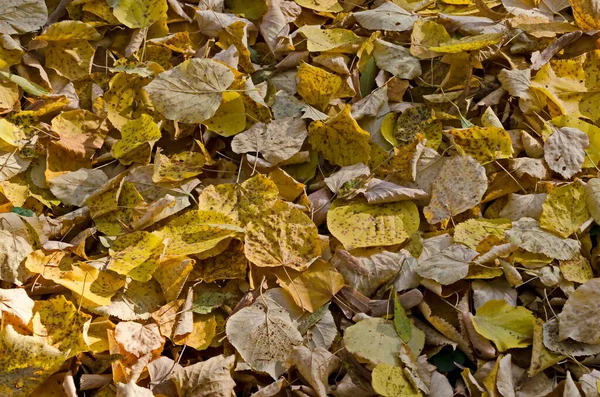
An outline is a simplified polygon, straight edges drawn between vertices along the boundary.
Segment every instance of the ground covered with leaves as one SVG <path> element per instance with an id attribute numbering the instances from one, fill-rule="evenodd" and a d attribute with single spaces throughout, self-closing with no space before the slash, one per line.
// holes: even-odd
<path id="1" fill-rule="evenodd" d="M 194 397 L 269 396 L 327 397 L 599 396 L 600 312 L 600 178 L 600 5 L 597 0 L 292 0 L 1 0 L 0 13 L 0 396 Z"/>

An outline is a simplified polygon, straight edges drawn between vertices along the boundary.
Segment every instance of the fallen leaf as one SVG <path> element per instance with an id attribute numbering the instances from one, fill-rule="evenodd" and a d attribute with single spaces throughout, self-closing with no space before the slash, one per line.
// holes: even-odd
<path id="1" fill-rule="evenodd" d="M 399 396 L 404 396 L 408 397 L 415 396 L 421 396 L 422 394 L 417 390 L 413 386 L 406 377 L 402 368 L 397 366 L 391 366 L 385 363 L 379 363 L 373 370 L 372 387 L 379 395 L 388 397 Z"/>
<path id="2" fill-rule="evenodd" d="M 25 33 L 37 30 L 47 22 L 48 12 L 45 2 L 41 0 L 9 0 L 0 5 L 0 15 L 3 15 L 2 21 L 0 21 L 0 33 L 12 35 Z"/>
<path id="3" fill-rule="evenodd" d="M 353 14 L 357 21 L 363 28 L 373 30 L 400 31 L 405 31 L 410 30 L 414 23 L 418 20 L 417 16 L 409 12 L 392 2 L 384 2 L 375 9 L 356 12 Z"/>
<path id="4" fill-rule="evenodd" d="M 152 233 L 157 238 L 163 241 L 167 240 L 166 249 L 164 253 L 165 257 L 188 255 L 195 254 L 193 255 L 208 257 L 219 253 L 227 247 L 222 244 L 228 243 L 230 239 L 238 236 L 243 231 L 239 227 L 235 226 L 233 221 L 226 216 L 214 211 L 191 211 L 173 219 L 162 228 Z"/>
<path id="5" fill-rule="evenodd" d="M 577 129 L 568 127 L 564 127 L 555 130 L 551 136 L 546 141 L 544 145 L 544 157 L 549 167 L 554 171 L 568 179 L 581 170 L 585 157 L 585 150 L 589 145 L 589 139 L 586 134 Z"/>
<path id="6" fill-rule="evenodd" d="M 260 305 L 253 305 L 240 310 L 228 319 L 226 326 L 226 332 L 230 342 L 242 357 L 254 370 L 267 373 L 275 379 L 285 372 L 284 363 L 294 347 L 302 343 L 302 337 L 293 325 L 289 316 L 284 310 L 271 308 Z"/>
<path id="7" fill-rule="evenodd" d="M 579 229 L 579 227 L 589 219 L 590 215 L 586 206 L 584 186 L 580 182 L 575 182 L 570 184 L 552 189 L 547 195 L 542 206 L 542 213 L 540 217 L 540 227 L 562 237 L 567 237 Z"/>
<path id="8" fill-rule="evenodd" d="M 258 123 L 248 130 L 234 137 L 231 144 L 232 150 L 237 153 L 260 153 L 268 161 L 273 164 L 278 164 L 288 159 L 300 151 L 303 143 L 307 136 L 306 125 L 302 119 L 285 118 L 283 119 L 275 120 L 268 124 Z"/>
<path id="9" fill-rule="evenodd" d="M 464 129 L 452 129 L 446 132 L 452 139 L 457 146 L 469 156 L 484 164 L 497 160 L 511 157 L 513 153 L 512 142 L 510 136 L 504 129 L 495 127 L 475 127 Z"/>
<path id="10" fill-rule="evenodd" d="M 340 360 L 334 355 L 325 349 L 321 348 L 317 348 L 312 351 L 304 346 L 298 346 L 293 348 L 293 350 L 287 360 L 288 365 L 296 367 L 300 373 L 314 389 L 319 397 L 326 397 L 328 394 L 328 378 L 340 366 Z"/>
<path id="11" fill-rule="evenodd" d="M 167 19 L 167 12 L 168 8 L 166 0 L 110 0 L 106 3 L 113 9 L 113 13 L 117 20 L 129 28 L 146 28 L 158 21 Z"/>
<path id="12" fill-rule="evenodd" d="M 367 296 L 373 295 L 379 287 L 388 282 L 393 280 L 399 273 L 401 269 L 405 269 L 409 267 L 407 263 L 409 259 L 406 254 L 389 252 L 385 251 L 375 253 L 371 255 L 367 254 L 354 256 L 349 251 L 337 249 L 332 257 L 331 262 L 343 276 L 346 284 L 357 290 Z"/>
<path id="13" fill-rule="evenodd" d="M 398 336 L 394 327 L 393 322 L 379 318 L 370 318 L 361 321 L 347 328 L 344 333 L 344 347 L 357 358 L 359 362 L 375 365 L 382 363 L 392 366 L 402 365 L 399 356 L 401 346 L 403 342 Z"/>
<path id="14" fill-rule="evenodd" d="M 422 277 L 435 280 L 443 285 L 449 285 L 466 277 L 469 271 L 469 264 L 479 253 L 460 244 L 453 244 L 448 246 L 434 237 L 423 242 L 423 254 L 419 257 L 415 271 Z"/>
<path id="15" fill-rule="evenodd" d="M 231 397 L 235 383 L 231 376 L 231 372 L 235 362 L 235 357 L 219 355 L 198 363 L 182 368 L 178 368 L 170 377 L 175 384 L 179 395 L 191 395 L 199 397 L 209 396 L 222 397 Z"/>
<path id="16" fill-rule="evenodd" d="M 597 295 L 600 291 L 600 279 L 594 278 L 581 285 L 570 295 L 566 302 L 562 311 L 558 316 L 559 333 L 561 341 L 568 338 L 581 342 L 591 344 L 598 344 L 600 340 L 600 334 L 594 325 L 596 318 L 596 311 L 590 303 L 594 301 Z"/>
<path id="17" fill-rule="evenodd" d="M 305 36 L 307 40 L 307 49 L 311 52 L 323 52 L 327 51 L 344 52 L 352 52 L 352 46 L 360 44 L 363 40 L 353 32 L 349 30 L 337 28 L 329 29 L 321 29 L 320 26 L 310 25 L 306 25 L 295 31 Z"/>
<path id="18" fill-rule="evenodd" d="M 0 392 L 7 395 L 21 397 L 26 397 L 38 386 L 60 368 L 66 357 L 59 349 L 48 344 L 41 337 L 24 335 L 17 332 L 9 323 L 0 332 L 0 347 L 4 353 L 0 359 Z"/>
<path id="19" fill-rule="evenodd" d="M 331 300 L 341 289 L 344 285 L 344 279 L 342 275 L 336 271 L 332 265 L 322 260 L 317 260 L 306 270 L 299 276 L 293 279 L 285 278 L 279 278 L 280 285 L 291 295 L 298 306 L 312 313 Z"/>
<path id="20" fill-rule="evenodd" d="M 506 235 L 511 242 L 528 251 L 537 254 L 543 254 L 553 258 L 564 260 L 572 259 L 578 255 L 580 247 L 580 243 L 572 239 L 562 239 L 552 234 L 543 231 L 535 220 L 530 218 L 521 218 L 520 220 L 512 223 L 512 228 L 506 231 Z"/>
<path id="21" fill-rule="evenodd" d="M 34 301 L 29 297 L 24 289 L 0 289 L 0 318 L 4 324 L 10 324 L 16 321 L 23 325 L 27 325 L 33 316 Z"/>
<path id="22" fill-rule="evenodd" d="M 149 95 L 152 102 L 161 113 L 168 119 L 188 123 L 200 123 L 214 115 L 222 101 L 222 92 L 228 88 L 234 81 L 234 74 L 225 66 L 215 61 L 195 58 L 184 62 L 173 69 L 162 73 L 144 88 Z"/>
<path id="23" fill-rule="evenodd" d="M 120 322 L 116 325 L 114 337 L 116 341 L 128 352 L 139 358 L 155 350 L 162 348 L 165 339 L 160 335 L 157 324 L 151 324 L 144 325 L 134 322 Z"/>
<path id="24" fill-rule="evenodd" d="M 477 332 L 494 343 L 500 352 L 504 352 L 508 349 L 513 348 L 526 347 L 530 345 L 532 341 L 535 318 L 530 311 L 522 307 L 517 307 L 511 306 L 504 300 L 490 300 L 480 307 L 477 312 L 472 321 Z"/>
<path id="25" fill-rule="evenodd" d="M 584 194 L 585 202 L 590 213 L 596 223 L 600 222 L 600 179 L 594 178 L 588 181 L 584 188 Z"/>
<path id="26" fill-rule="evenodd" d="M 482 48 L 499 43 L 503 37 L 503 33 L 488 33 L 475 36 L 468 36 L 458 39 L 453 39 L 442 43 L 438 46 L 433 46 L 429 47 L 429 50 L 444 53 L 458 53 L 464 51 L 469 51 L 482 49 Z"/>
<path id="27" fill-rule="evenodd" d="M 286 266 L 296 270 L 304 270 L 322 253 L 316 226 L 303 212 L 278 200 L 270 209 L 264 209 L 263 218 L 257 219 L 249 223 L 246 228 L 245 247 L 245 254 L 249 261 L 260 267 Z"/>
<path id="28" fill-rule="evenodd" d="M 324 110 L 331 100 L 336 98 L 342 86 L 342 79 L 338 76 L 328 72 L 323 69 L 302 62 L 298 68 L 296 77 L 297 81 L 297 90 L 299 95 L 310 105 L 315 106 L 319 109 Z"/>
<path id="29" fill-rule="evenodd" d="M 239 184 L 221 184 L 217 186 L 210 186 L 203 190 L 199 197 L 199 209 L 206 210 L 213 210 L 229 217 L 237 224 L 240 223 L 244 225 L 253 219 L 259 218 L 259 215 L 263 209 L 273 207 L 278 195 L 278 190 L 277 186 L 273 181 L 262 175 L 259 174 Z"/>
<path id="30" fill-rule="evenodd" d="M 328 212 L 327 221 L 328 227 L 333 236 L 340 240 L 346 249 L 392 245 L 402 243 L 419 228 L 419 222 L 418 211 L 414 203 L 407 201 L 371 205 L 359 202 L 349 202 L 335 201 Z"/>
<path id="31" fill-rule="evenodd" d="M 523 218 L 531 218 L 537 220 L 539 220 L 543 210 L 543 204 L 546 199 L 547 195 L 546 193 L 531 194 L 520 194 L 512 193 L 508 195 L 508 200 L 506 204 L 499 214 L 502 218 L 507 218 L 513 221 L 517 221 Z"/>
<path id="32" fill-rule="evenodd" d="M 125 123 L 121 130 L 122 139 L 115 144 L 112 149 L 112 153 L 114 157 L 120 160 L 123 164 L 127 165 L 136 162 L 148 163 L 152 146 L 161 136 L 158 125 L 154 122 L 150 116 L 146 115 L 142 115 L 139 119 L 132 120 Z"/>
<path id="33" fill-rule="evenodd" d="M 53 178 L 50 184 L 50 189 L 55 196 L 64 203 L 68 205 L 82 206 L 90 194 L 97 190 L 108 181 L 106 174 L 100 170 L 86 169 L 81 169 L 73 172 L 68 172 Z"/>
<path id="34" fill-rule="evenodd" d="M 31 322 L 34 335 L 42 336 L 48 345 L 58 348 L 63 353 L 65 357 L 71 357 L 77 354 L 88 350 L 87 337 L 87 330 L 92 317 L 88 314 L 79 312 L 73 303 L 67 301 L 64 296 L 58 296 L 48 300 L 40 301 L 36 301 L 33 310 L 33 317 Z"/>
<path id="35" fill-rule="evenodd" d="M 472 157 L 466 156 L 458 156 L 446 161 L 442 169 L 432 184 L 432 197 L 428 206 L 423 210 L 428 222 L 432 224 L 438 223 L 461 213 L 473 207 L 479 203 L 487 188 L 487 179 L 485 173 L 485 169 L 476 161 Z"/>
<path id="36" fill-rule="evenodd" d="M 599 12 L 597 5 L 593 1 L 587 0 L 576 0 L 568 2 L 571 4 L 576 22 L 582 30 L 594 30 L 599 28 L 598 20 Z"/>
<path id="37" fill-rule="evenodd" d="M 412 56 L 409 50 L 401 46 L 390 43 L 376 38 L 373 52 L 373 56 L 378 67 L 390 73 L 396 77 L 402 79 L 414 79 L 422 74 L 421 66 L 418 59 Z"/>
<path id="38" fill-rule="evenodd" d="M 318 120 L 311 123 L 308 130 L 308 142 L 314 149 L 322 153 L 325 158 L 333 164 L 344 166 L 348 166 L 362 162 L 369 158 L 370 148 L 369 143 L 370 135 L 367 131 L 363 130 L 351 115 L 351 106 L 345 106 L 344 109 L 334 116 L 323 122 Z"/>
<path id="39" fill-rule="evenodd" d="M 185 152 L 172 155 L 170 158 L 159 153 L 156 154 L 154 162 L 154 172 L 152 178 L 153 182 L 159 183 L 170 182 L 176 182 L 185 180 L 196 176 L 202 173 L 205 162 L 205 158 L 201 153 L 191 152 Z"/>

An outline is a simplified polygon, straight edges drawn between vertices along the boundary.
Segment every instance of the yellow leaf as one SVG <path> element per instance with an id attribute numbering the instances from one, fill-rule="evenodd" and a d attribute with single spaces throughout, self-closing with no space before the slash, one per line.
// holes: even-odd
<path id="1" fill-rule="evenodd" d="M 556 364 L 564 359 L 565 357 L 554 353 L 550 351 L 544 346 L 543 339 L 543 328 L 544 322 L 540 319 L 536 319 L 533 331 L 533 341 L 531 361 L 528 372 L 528 376 L 532 377 L 544 370 Z"/>
<path id="2" fill-rule="evenodd" d="M 169 239 L 166 243 L 165 257 L 193 255 L 203 258 L 213 256 L 223 251 L 227 246 L 222 243 L 228 243 L 231 238 L 238 237 L 244 230 L 234 225 L 234 221 L 230 218 L 222 214 L 215 211 L 208 211 L 199 210 L 195 211 L 190 211 L 173 219 L 162 228 L 152 233 L 161 240 Z"/>
<path id="3" fill-rule="evenodd" d="M 575 57 L 566 59 L 553 59 L 539 69 L 531 83 L 531 87 L 543 100 L 547 98 L 548 111 L 551 117 L 566 115 L 573 117 L 586 117 L 598 122 L 598 115 L 596 111 L 600 98 L 598 91 L 600 87 L 597 73 L 589 73 L 588 70 L 597 70 L 600 65 L 600 50 L 594 50 Z"/>
<path id="4" fill-rule="evenodd" d="M 195 314 L 193 316 L 193 331 L 184 337 L 178 337 L 174 338 L 174 343 L 180 345 L 185 344 L 199 351 L 203 350 L 209 347 L 213 339 L 216 335 L 216 320 L 214 314 Z"/>
<path id="5" fill-rule="evenodd" d="M 161 20 L 167 20 L 168 5 L 166 0 L 108 0 L 108 4 L 113 8 L 113 13 L 119 22 L 130 28 L 144 28 L 149 26 L 155 22 Z"/>
<path id="6" fill-rule="evenodd" d="M 392 156 L 388 153 L 384 151 L 380 151 L 381 157 L 376 152 L 375 156 L 371 151 L 371 158 L 369 165 L 374 171 L 376 177 L 383 178 L 389 174 L 394 174 L 398 177 L 403 179 L 412 181 L 415 177 L 414 158 L 420 152 L 419 144 L 422 140 L 422 135 L 418 135 L 416 139 L 409 143 L 403 144 L 400 143 L 398 147 L 394 147 Z M 372 143 L 372 147 L 380 148 L 377 144 Z"/>
<path id="7" fill-rule="evenodd" d="M 112 149 L 112 153 L 115 158 L 119 159 L 122 164 L 128 165 L 134 162 L 148 163 L 153 143 L 160 139 L 161 133 L 158 125 L 153 120 L 151 116 L 144 114 L 139 118 L 125 123 L 121 130 L 122 139 L 113 145 Z"/>
<path id="8" fill-rule="evenodd" d="M 172 340 L 174 331 L 177 325 L 177 321 L 180 317 L 181 313 L 181 309 L 185 300 L 183 299 L 176 299 L 170 301 L 151 314 L 152 317 L 158 325 L 160 330 L 161 335 L 165 336 Z"/>
<path id="9" fill-rule="evenodd" d="M 278 189 L 279 193 L 279 198 L 284 200 L 292 202 L 298 198 L 304 191 L 305 185 L 297 181 L 287 173 L 281 169 L 277 168 L 269 174 L 269 178 L 275 183 Z"/>
<path id="10" fill-rule="evenodd" d="M 300 275 L 292 280 L 287 277 L 282 275 L 279 279 L 280 284 L 292 297 L 298 306 L 312 313 L 331 300 L 336 293 L 344 286 L 344 278 L 330 263 L 319 259 Z"/>
<path id="11" fill-rule="evenodd" d="M 81 296 L 86 300 L 95 305 L 109 305 L 111 301 L 111 297 L 125 284 L 125 280 L 113 272 L 107 271 L 100 271 L 91 265 L 84 263 L 73 264 L 71 258 L 67 256 L 67 252 L 56 252 L 46 256 L 40 249 L 30 254 L 25 261 L 25 266 L 30 272 L 41 275 L 46 279 L 50 280 L 69 289 L 77 296 Z"/>
<path id="12" fill-rule="evenodd" d="M 494 246 L 505 242 L 505 235 L 504 231 L 510 228 L 511 224 L 510 220 L 501 218 L 497 219 L 490 219 L 481 218 L 477 219 L 471 219 L 456 225 L 454 235 L 454 242 L 461 243 L 472 249 L 482 253 L 489 251 Z"/>
<path id="13" fill-rule="evenodd" d="M 500 352 L 513 348 L 527 347 L 531 344 L 533 336 L 533 330 L 535 322 L 535 318 L 531 312 L 523 307 L 514 307 L 510 305 L 504 300 L 489 300 L 477 310 L 476 314 L 473 318 L 473 324 L 477 332 L 494 343 Z"/>
<path id="14" fill-rule="evenodd" d="M 91 316 L 82 312 L 72 303 L 66 300 L 64 296 L 60 295 L 47 300 L 35 302 L 34 311 L 32 322 L 33 333 L 42 337 L 46 340 L 48 344 L 59 349 L 69 357 L 88 350 L 88 346 L 85 340 Z"/>
<path id="15" fill-rule="evenodd" d="M 141 282 L 133 280 L 127 283 L 126 288 L 121 289 L 111 300 L 111 304 L 104 306 L 93 306 L 86 307 L 93 313 L 105 316 L 113 316 L 123 320 L 146 319 L 150 317 L 151 313 L 165 303 L 163 294 L 159 284 L 153 279 L 147 282 Z M 130 304 L 135 301 L 135 305 Z"/>
<path id="16" fill-rule="evenodd" d="M 488 33 L 474 36 L 469 36 L 458 39 L 454 39 L 446 41 L 437 46 L 430 46 L 428 50 L 444 53 L 459 53 L 465 51 L 469 51 L 478 50 L 488 46 L 500 43 L 503 37 L 503 33 Z"/>
<path id="17" fill-rule="evenodd" d="M 422 395 L 411 383 L 407 378 L 402 367 L 392 366 L 385 363 L 380 363 L 373 369 L 372 376 L 372 386 L 376 393 L 382 396 L 389 397 L 417 397 Z"/>
<path id="18" fill-rule="evenodd" d="M 139 118 L 150 103 L 147 93 L 142 88 L 150 82 L 150 78 L 136 75 L 132 75 L 125 72 L 119 72 L 109 81 L 109 90 L 105 92 L 103 99 L 108 109 L 107 115 L 109 120 L 117 129 L 121 129 L 125 123 L 135 118 Z"/>
<path id="19" fill-rule="evenodd" d="M 104 137 L 107 133 L 107 129 L 102 118 L 86 110 L 80 109 L 63 112 L 52 119 L 52 130 L 59 135 L 60 139 L 55 144 L 61 148 L 74 154 L 79 157 L 90 158 L 94 155 L 95 151 L 101 147 L 104 141 Z"/>
<path id="20" fill-rule="evenodd" d="M 540 226 L 545 229 L 565 238 L 577 231 L 579 227 L 589 219 L 590 215 L 586 205 L 585 197 L 585 189 L 582 183 L 577 181 L 570 184 L 554 188 L 547 195 L 542 207 L 542 213 L 540 217 Z"/>
<path id="21" fill-rule="evenodd" d="M 28 397 L 36 387 L 42 383 L 61 367 L 67 356 L 57 348 L 49 345 L 42 337 L 22 335 L 15 331 L 12 325 L 6 325 L 0 332 L 0 367 L 0 395 L 16 397 Z"/>
<path id="22" fill-rule="evenodd" d="M 369 159 L 370 150 L 370 134 L 361 128 L 356 121 L 351 115 L 351 109 L 350 105 L 346 105 L 343 110 L 333 117 L 324 122 L 318 120 L 311 123 L 309 127 L 308 141 L 314 149 L 320 151 L 327 160 L 334 165 L 347 166 L 366 161 Z"/>
<path id="23" fill-rule="evenodd" d="M 404 111 L 398 118 L 395 124 L 393 135 L 398 142 L 396 146 L 413 142 L 416 138 L 418 134 L 422 134 L 427 140 L 426 146 L 436 150 L 442 139 L 442 122 L 434 117 L 432 109 L 424 105 L 418 105 L 412 106 Z"/>
<path id="24" fill-rule="evenodd" d="M 294 0 L 297 4 L 305 8 L 311 9 L 316 11 L 327 12 L 338 12 L 343 10 L 343 9 L 337 0 Z"/>
<path id="25" fill-rule="evenodd" d="M 444 26 L 433 21 L 421 19 L 419 19 L 414 23 L 411 35 L 411 44 L 410 51 L 412 55 L 422 59 L 428 59 L 436 57 L 440 55 L 434 51 L 428 50 L 427 48 L 439 46 L 446 42 L 450 41 L 451 37 L 446 30 Z"/>
<path id="26" fill-rule="evenodd" d="M 100 190 L 87 198 L 87 205 L 89 206 L 91 216 L 98 230 L 105 234 L 114 236 L 129 231 L 129 226 L 135 219 L 136 211 L 136 207 L 145 201 L 137 190 L 134 184 L 130 182 L 125 182 L 119 187 L 118 185 L 106 191 Z"/>
<path id="27" fill-rule="evenodd" d="M 593 30 L 600 29 L 600 11 L 596 2 L 592 0 L 570 0 L 569 2 L 571 6 L 573 11 L 573 15 L 578 26 L 583 30 Z"/>
<path id="28" fill-rule="evenodd" d="M 509 134 L 503 129 L 495 127 L 482 127 L 474 126 L 474 127 L 463 129 L 452 129 L 447 132 L 461 150 L 466 154 L 474 158 L 484 165 L 495 160 L 509 158 L 513 155 L 513 149 L 511 139 Z"/>
<path id="29" fill-rule="evenodd" d="M 23 134 L 20 128 L 6 120 L 3 117 L 0 121 L 0 150 L 5 151 L 13 151 L 16 147 L 21 146 L 19 140 L 24 138 Z"/>
<path id="30" fill-rule="evenodd" d="M 0 85 L 0 114 L 4 114 L 10 112 L 14 110 L 19 110 L 20 108 L 19 97 L 20 99 L 19 89 L 19 85 L 9 82 L 5 82 Z"/>
<path id="31" fill-rule="evenodd" d="M 327 217 L 327 223 L 329 230 L 344 246 L 346 250 L 357 248 L 394 245 L 402 243 L 419 228 L 419 212 L 415 204 L 410 201 L 405 201 L 370 205 L 359 201 L 351 202 L 345 202 L 337 199 L 330 207 Z"/>
<path id="32" fill-rule="evenodd" d="M 249 128 L 257 122 L 269 123 L 272 119 L 272 115 L 269 107 L 265 102 L 263 98 L 259 93 L 257 88 L 253 84 L 252 79 L 241 76 L 237 76 L 229 88 L 229 90 L 238 90 L 242 97 L 246 116 L 246 128 Z"/>
<path id="33" fill-rule="evenodd" d="M 272 207 L 263 209 L 260 217 L 253 220 L 246 226 L 245 251 L 247 259 L 259 267 L 269 267 L 284 266 L 299 270 L 305 270 L 321 253 L 320 240 L 318 236 L 317 228 L 310 218 L 301 211 L 281 201 L 277 201 Z"/>
<path id="34" fill-rule="evenodd" d="M 35 39 L 48 42 L 45 52 L 46 66 L 53 69 L 59 74 L 71 80 L 77 80 L 85 78 L 89 75 L 95 50 L 88 42 L 88 40 L 97 40 L 102 37 L 92 26 L 83 22 L 69 20 L 55 23 L 49 26 L 47 30 Z"/>
<path id="35" fill-rule="evenodd" d="M 173 257 L 161 262 L 160 265 L 153 274 L 153 278 L 159 283 L 167 301 L 169 302 L 174 300 L 178 297 L 182 290 L 184 285 L 193 269 L 195 262 L 194 260 L 186 257 Z"/>
<path id="36" fill-rule="evenodd" d="M 112 10 L 105 0 L 93 0 L 83 4 L 82 11 L 93 14 L 98 17 L 105 21 L 107 25 L 117 25 L 120 23 L 113 14 Z M 95 26 L 101 26 L 104 24 L 98 20 L 98 22 L 94 21 Z"/>
<path id="37" fill-rule="evenodd" d="M 223 252 L 213 257 L 202 260 L 190 275 L 190 279 L 196 281 L 201 280 L 208 283 L 218 280 L 241 279 L 245 279 L 247 271 L 248 263 L 244 253 L 243 243 L 234 240 Z"/>
<path id="38" fill-rule="evenodd" d="M 250 73 L 254 72 L 254 67 L 251 61 L 251 54 L 248 48 L 248 27 L 245 21 L 235 21 L 224 28 L 220 33 L 220 39 L 217 45 L 224 49 L 234 46 L 236 48 L 238 55 L 238 62 L 240 67 L 247 72 Z"/>
<path id="39" fill-rule="evenodd" d="M 344 332 L 343 340 L 345 348 L 356 357 L 360 363 L 365 363 L 376 365 L 383 363 L 390 365 L 401 365 L 400 354 L 402 348 L 403 342 L 398 336 L 392 321 L 379 318 L 367 318 L 347 328 Z"/>
<path id="40" fill-rule="evenodd" d="M 18 42 L 13 39 L 10 35 L 4 33 L 0 35 L 0 68 L 6 68 L 20 63 L 23 56 L 25 52 L 21 47 Z"/>
<path id="41" fill-rule="evenodd" d="M 109 350 L 109 347 L 107 335 L 107 330 L 114 330 L 115 324 L 110 321 L 108 317 L 96 317 L 90 324 L 88 331 L 86 340 L 89 346 L 89 351 L 96 353 L 100 353 Z"/>
<path id="42" fill-rule="evenodd" d="M 157 236 L 145 231 L 138 231 L 121 236 L 114 242 L 109 251 L 111 259 L 108 265 L 109 269 L 119 274 L 126 275 L 135 280 L 144 282 L 150 280 L 154 271 L 159 266 L 160 257 L 164 249 L 163 240 Z"/>
<path id="43" fill-rule="evenodd" d="M 5 197 L 10 201 L 13 206 L 18 207 L 22 207 L 27 199 L 30 195 L 29 187 L 24 180 L 21 179 L 19 175 L 11 179 L 11 181 L 6 181 L 0 182 L 0 190 Z"/>
<path id="44" fill-rule="evenodd" d="M 342 86 L 342 78 L 323 69 L 301 62 L 296 76 L 297 80 L 297 90 L 300 96 L 309 104 L 316 107 L 321 110 L 324 110 L 332 99 L 335 99 Z"/>
<path id="45" fill-rule="evenodd" d="M 381 133 L 384 138 L 388 142 L 393 146 L 397 146 L 399 143 L 394 133 L 395 132 L 396 120 L 397 118 L 395 113 L 391 112 L 384 117 L 381 127 Z"/>
<path id="46" fill-rule="evenodd" d="M 586 258 L 580 255 L 574 259 L 568 260 L 563 260 L 559 261 L 559 266 L 561 273 L 566 280 L 582 284 L 593 278 L 593 271 L 591 266 L 589 262 Z"/>
<path id="47" fill-rule="evenodd" d="M 321 27 L 317 25 L 306 25 L 297 30 L 298 33 L 302 33 L 307 38 L 307 49 L 311 52 L 317 52 L 334 51 L 337 53 L 352 53 L 356 52 L 357 47 L 363 40 L 353 32 L 349 30 L 336 28 L 321 29 Z"/>
<path id="48" fill-rule="evenodd" d="M 153 182 L 159 183 L 162 182 L 178 182 L 201 174 L 205 162 L 205 158 L 201 153 L 195 152 L 181 152 L 170 157 L 157 153 L 155 157 L 154 170 L 152 178 Z"/>
<path id="49" fill-rule="evenodd" d="M 266 208 L 270 208 L 275 202 L 279 193 L 277 186 L 273 181 L 261 174 L 257 175 L 245 181 L 241 184 L 229 184 L 211 185 L 204 189 L 200 195 L 198 201 L 198 206 L 199 210 L 215 211 L 224 215 L 232 219 L 235 224 L 243 226 L 251 220 L 262 216 L 262 211 Z"/>
<path id="50" fill-rule="evenodd" d="M 214 115 L 201 123 L 207 126 L 206 127 L 222 136 L 228 137 L 236 134 L 244 130 L 246 126 L 246 115 L 244 101 L 242 95 L 236 92 L 224 92 L 222 95 L 222 101 Z"/>

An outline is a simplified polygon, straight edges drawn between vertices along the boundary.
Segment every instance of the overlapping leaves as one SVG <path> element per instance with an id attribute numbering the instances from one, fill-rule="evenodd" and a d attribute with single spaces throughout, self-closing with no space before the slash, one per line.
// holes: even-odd
<path id="1" fill-rule="evenodd" d="M 0 395 L 192 396 L 277 395 L 336 396 L 479 396 L 598 395 L 600 372 L 593 369 L 600 344 L 597 310 L 600 134 L 600 92 L 599 7 L 595 0 L 549 1 L 446 0 L 438 2 L 339 2 L 335 0 L 238 0 L 187 2 L 176 0 L 3 1 L 0 7 Z"/>

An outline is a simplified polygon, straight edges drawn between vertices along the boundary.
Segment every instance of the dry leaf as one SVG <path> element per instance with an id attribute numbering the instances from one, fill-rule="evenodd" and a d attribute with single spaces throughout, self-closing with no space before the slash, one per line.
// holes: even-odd
<path id="1" fill-rule="evenodd" d="M 457 156 L 445 162 L 444 166 L 432 184 L 432 197 L 428 206 L 423 209 L 424 213 L 429 223 L 433 224 L 438 223 L 463 212 L 473 207 L 478 204 L 486 191 L 488 182 L 485 173 L 485 169 L 471 157 L 467 156 Z"/>
<path id="2" fill-rule="evenodd" d="M 544 157 L 549 167 L 554 171 L 568 179 L 581 170 L 585 157 L 585 150 L 589 145 L 589 140 L 586 134 L 575 128 L 564 127 L 555 130 L 551 136 L 546 141 L 544 145 Z"/>

